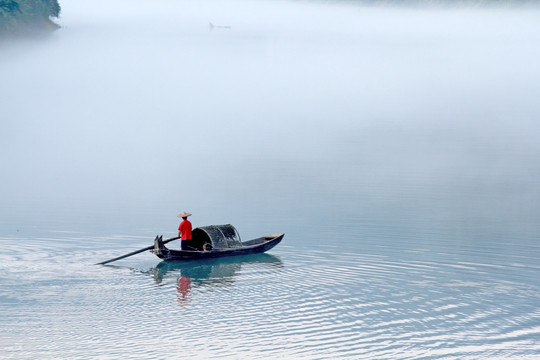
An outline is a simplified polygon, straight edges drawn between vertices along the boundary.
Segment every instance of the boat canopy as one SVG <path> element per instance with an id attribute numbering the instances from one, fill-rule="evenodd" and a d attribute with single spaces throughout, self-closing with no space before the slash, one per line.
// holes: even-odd
<path id="1" fill-rule="evenodd" d="M 202 248 L 204 244 L 211 244 L 214 249 L 220 249 L 237 248 L 243 246 L 239 235 L 236 229 L 230 223 L 225 225 L 214 225 L 199 227 L 192 230 L 192 238 L 196 244 L 193 244 L 198 248 Z"/>

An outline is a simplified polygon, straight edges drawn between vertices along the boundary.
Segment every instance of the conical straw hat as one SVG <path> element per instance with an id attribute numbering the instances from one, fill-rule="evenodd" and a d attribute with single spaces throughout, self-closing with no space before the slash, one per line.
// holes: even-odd
<path id="1" fill-rule="evenodd" d="M 192 215 L 191 213 L 188 213 L 184 211 L 185 212 L 180 213 L 182 214 L 177 215 L 178 218 L 188 217 Z"/>

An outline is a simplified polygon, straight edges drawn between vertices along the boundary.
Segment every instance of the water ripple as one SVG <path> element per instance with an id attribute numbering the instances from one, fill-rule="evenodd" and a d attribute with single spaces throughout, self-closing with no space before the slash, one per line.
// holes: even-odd
<path id="1" fill-rule="evenodd" d="M 78 358 L 115 357 L 159 359 L 167 356 L 173 348 L 181 348 L 183 356 L 191 358 L 307 358 L 311 359 L 340 358 L 466 359 L 508 357 L 532 358 L 540 351 L 539 292 L 536 277 L 539 267 L 513 262 L 452 261 L 453 253 L 446 253 L 439 259 L 423 259 L 423 251 L 411 252 L 415 258 L 409 259 L 370 254 L 311 251 L 296 252 L 290 247 L 281 249 L 279 257 L 268 255 L 204 262 L 160 263 L 148 254 L 140 257 L 158 265 L 143 269 L 122 265 L 93 267 L 94 260 L 108 257 L 107 250 L 95 250 L 80 244 L 79 234 L 77 239 L 64 242 L 46 237 L 28 240 L 8 253 L 0 253 L 2 281 L 0 316 L 4 325 L 2 349 L 8 358 L 49 358 L 74 356 Z M 88 263 L 80 263 L 81 258 L 89 259 Z"/>

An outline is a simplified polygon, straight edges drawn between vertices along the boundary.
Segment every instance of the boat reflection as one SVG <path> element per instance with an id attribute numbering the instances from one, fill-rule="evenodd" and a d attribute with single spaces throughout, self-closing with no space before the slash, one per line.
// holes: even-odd
<path id="1" fill-rule="evenodd" d="M 270 266 L 279 267 L 283 266 L 281 261 L 278 257 L 267 254 L 255 254 L 238 257 L 230 257 L 214 259 L 181 261 L 161 261 L 153 270 L 155 282 L 159 284 L 170 273 L 187 277 L 196 282 L 200 280 L 206 283 L 221 283 L 225 284 L 232 281 L 237 271 L 241 268 L 243 264 L 266 264 Z"/>
<path id="2" fill-rule="evenodd" d="M 180 261 L 162 261 L 155 268 L 151 269 L 153 273 L 155 282 L 159 284 L 166 278 L 173 276 L 177 276 L 177 294 L 179 302 L 183 304 L 187 302 L 192 289 L 195 287 L 212 286 L 210 287 L 228 286 L 234 283 L 236 275 L 243 265 L 247 264 L 254 265 L 267 265 L 272 267 L 281 268 L 283 267 L 281 260 L 275 256 L 267 254 L 255 254 L 238 257 L 230 257 L 215 259 Z"/>

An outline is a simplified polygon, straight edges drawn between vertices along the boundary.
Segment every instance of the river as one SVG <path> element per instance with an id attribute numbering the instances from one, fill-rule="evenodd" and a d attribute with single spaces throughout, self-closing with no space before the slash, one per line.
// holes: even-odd
<path id="1" fill-rule="evenodd" d="M 348 3 L 288 1 L 184 1 L 62 0 L 61 29 L 44 38 L 6 41 L 0 44 L 0 348 L 5 359 L 162 359 L 166 358 L 257 359 L 293 358 L 298 359 L 536 359 L 540 354 L 540 107 L 540 12 L 536 9 L 465 9 L 364 7 Z M 180 211 L 191 211 L 193 226 L 233 223 L 243 240 L 279 232 L 285 233 L 284 241 L 265 255 L 167 264 L 148 252 L 99 267 L 93 264 L 151 245 L 155 236 L 174 237 Z"/>

